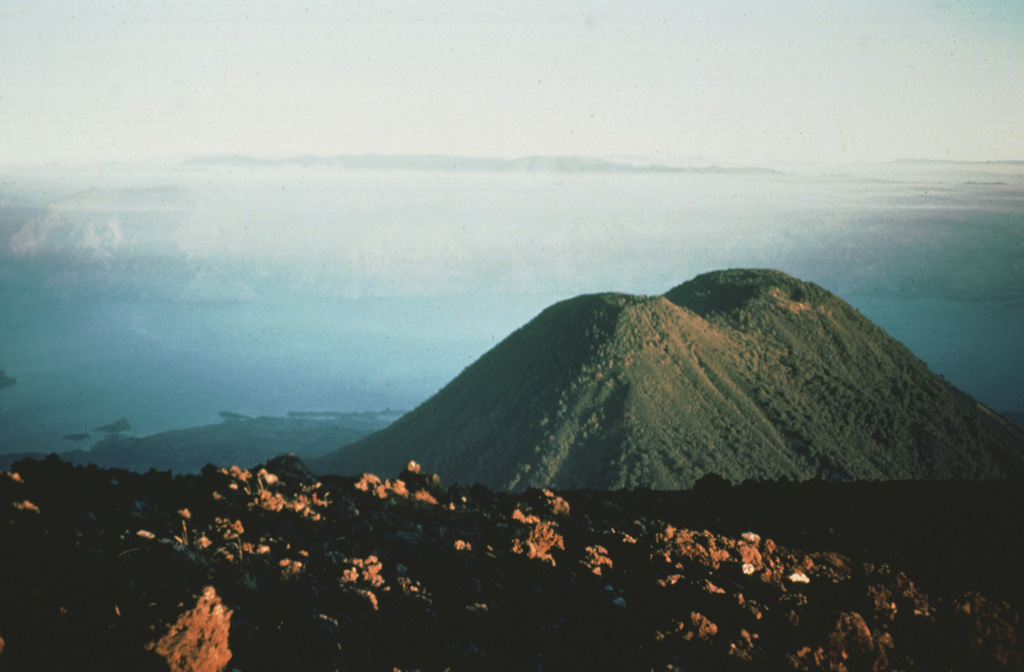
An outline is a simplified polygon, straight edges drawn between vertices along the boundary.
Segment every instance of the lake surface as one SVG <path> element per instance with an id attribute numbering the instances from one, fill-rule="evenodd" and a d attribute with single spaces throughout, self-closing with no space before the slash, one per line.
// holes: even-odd
<path id="1" fill-rule="evenodd" d="M 89 445 L 61 439 L 127 417 L 138 435 L 219 421 L 218 412 L 276 415 L 293 410 L 336 411 L 410 409 L 424 400 L 483 353 L 554 301 L 589 292 L 662 293 L 702 272 L 731 267 L 774 267 L 838 293 L 958 386 L 999 411 L 1024 410 L 1024 309 L 1024 169 L 1013 164 L 863 168 L 844 175 L 805 167 L 774 175 L 446 172 L 283 167 L 109 166 L 79 171 L 54 168 L 0 172 L 0 365 L 18 384 L 0 391 L 0 451 L 63 450 Z"/>

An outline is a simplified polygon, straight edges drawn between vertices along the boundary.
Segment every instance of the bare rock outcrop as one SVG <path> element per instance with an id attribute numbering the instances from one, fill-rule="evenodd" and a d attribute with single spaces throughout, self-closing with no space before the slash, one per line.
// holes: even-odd
<path id="1" fill-rule="evenodd" d="M 194 608 L 182 613 L 177 620 L 159 639 L 148 644 L 146 648 L 153 651 L 166 661 L 169 672 L 222 672 L 232 657 L 228 642 L 232 612 L 224 606 L 213 587 L 206 587 Z"/>

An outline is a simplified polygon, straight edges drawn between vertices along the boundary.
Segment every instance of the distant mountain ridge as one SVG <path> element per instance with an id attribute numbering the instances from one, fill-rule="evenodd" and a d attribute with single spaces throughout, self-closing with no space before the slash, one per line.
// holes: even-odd
<path id="1" fill-rule="evenodd" d="M 856 480 L 931 478 L 991 478 L 1024 474 L 1024 433 L 945 381 L 905 348 L 839 298 L 820 287 L 774 270 L 733 270 L 704 274 L 656 298 L 607 293 L 582 296 L 553 305 L 475 362 L 428 401 L 383 430 L 311 463 L 324 474 L 392 473 L 412 459 L 446 480 L 512 491 L 532 487 L 609 489 L 647 487 L 662 489 L 689 488 L 704 475 L 715 473 L 735 482 L 753 478 Z"/>
<path id="2" fill-rule="evenodd" d="M 684 167 L 659 164 L 636 164 L 585 157 L 563 156 L 531 156 L 512 159 L 442 155 L 400 155 L 356 154 L 329 156 L 298 156 L 275 159 L 264 159 L 242 155 L 203 157 L 187 160 L 184 165 L 199 167 L 233 166 L 238 167 L 331 167 L 352 169 L 422 171 L 484 172 L 629 173 L 653 173 L 783 175 L 779 170 L 752 166 L 728 167 L 713 165 L 697 167 Z"/>

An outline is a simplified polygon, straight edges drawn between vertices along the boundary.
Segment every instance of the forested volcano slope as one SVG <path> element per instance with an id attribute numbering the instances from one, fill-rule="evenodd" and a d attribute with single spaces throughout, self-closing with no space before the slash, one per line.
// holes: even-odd
<path id="1" fill-rule="evenodd" d="M 685 489 L 709 472 L 737 482 L 753 478 L 853 480 L 875 479 L 993 478 L 1024 473 L 1024 433 L 933 373 L 907 349 L 831 292 L 775 270 L 732 270 L 704 274 L 658 297 L 617 294 L 586 295 L 555 304 L 492 349 L 425 403 L 384 430 L 311 463 L 323 473 L 395 472 L 413 458 L 449 482 L 479 483 L 504 491 L 529 487 Z"/>

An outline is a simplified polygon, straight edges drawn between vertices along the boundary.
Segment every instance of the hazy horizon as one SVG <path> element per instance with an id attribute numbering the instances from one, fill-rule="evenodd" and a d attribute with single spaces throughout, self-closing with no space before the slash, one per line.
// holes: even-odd
<path id="1" fill-rule="evenodd" d="M 93 3 L 11 0 L 0 11 L 0 154 L 8 165 L 150 160 L 165 157 L 220 155 L 440 154 L 513 158 L 538 155 L 634 157 L 653 162 L 763 163 L 770 161 L 882 161 L 899 159 L 1006 160 L 1024 159 L 1024 45 L 1019 38 L 1024 7 L 1009 2 L 893 3 L 871 0 L 839 5 L 796 0 L 767 4 L 741 0 L 724 3 L 523 2 L 504 6 L 457 1 L 409 4 L 312 2 Z"/>

